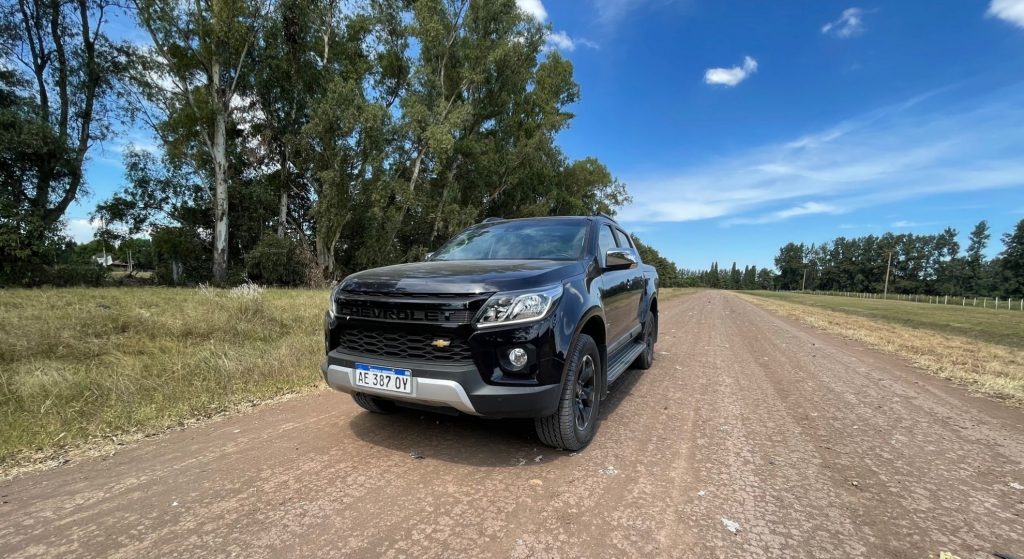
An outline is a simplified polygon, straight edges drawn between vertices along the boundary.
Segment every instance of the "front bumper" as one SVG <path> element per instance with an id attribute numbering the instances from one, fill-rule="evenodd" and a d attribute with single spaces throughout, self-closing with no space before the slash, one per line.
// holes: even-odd
<path id="1" fill-rule="evenodd" d="M 557 408 L 562 384 L 518 386 L 500 386 L 485 383 L 475 365 L 450 365 L 428 364 L 418 365 L 403 361 L 393 361 L 350 355 L 334 349 L 321 365 L 321 371 L 327 384 L 336 390 L 348 393 L 358 392 L 407 403 L 437 407 L 451 408 L 467 414 L 497 418 L 528 418 L 543 417 L 553 414 Z M 413 378 L 412 394 L 404 394 L 355 385 L 355 364 L 368 361 L 375 365 L 411 369 Z"/>

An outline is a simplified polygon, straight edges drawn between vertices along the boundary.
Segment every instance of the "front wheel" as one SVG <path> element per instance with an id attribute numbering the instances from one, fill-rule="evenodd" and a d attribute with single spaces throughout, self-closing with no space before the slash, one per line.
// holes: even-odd
<path id="1" fill-rule="evenodd" d="M 566 375 L 558 408 L 554 414 L 535 420 L 535 428 L 538 436 L 543 443 L 552 447 L 574 451 L 582 449 L 593 439 L 597 426 L 600 400 L 599 385 L 602 364 L 597 345 L 591 337 L 585 334 L 579 334 L 570 353 Z"/>

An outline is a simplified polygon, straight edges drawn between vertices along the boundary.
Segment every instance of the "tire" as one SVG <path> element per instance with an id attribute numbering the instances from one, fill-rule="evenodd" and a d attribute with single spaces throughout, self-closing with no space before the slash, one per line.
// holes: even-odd
<path id="1" fill-rule="evenodd" d="M 642 338 L 645 348 L 634 362 L 631 368 L 643 370 L 649 369 L 653 364 L 655 356 L 654 347 L 657 339 L 658 331 L 658 318 L 656 313 L 651 312 L 644 324 Z"/>
<path id="2" fill-rule="evenodd" d="M 546 445 L 565 450 L 576 451 L 581 449 L 591 442 L 596 432 L 600 405 L 600 381 L 603 368 L 597 345 L 591 337 L 585 334 L 579 334 L 571 350 L 565 379 L 557 411 L 549 416 L 535 419 L 535 429 L 540 440 Z"/>
<path id="3" fill-rule="evenodd" d="M 354 401 L 361 407 L 370 412 L 380 414 L 390 414 L 395 412 L 397 407 L 394 402 L 384 399 L 375 397 L 362 393 L 356 393 L 352 395 Z"/>

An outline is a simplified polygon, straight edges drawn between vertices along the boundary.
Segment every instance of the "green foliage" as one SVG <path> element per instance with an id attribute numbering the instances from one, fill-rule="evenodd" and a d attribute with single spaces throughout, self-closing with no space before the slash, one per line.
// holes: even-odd
<path id="1" fill-rule="evenodd" d="M 981 221 L 972 231 L 966 255 L 961 255 L 956 230 L 948 228 L 937 234 L 925 235 L 887 233 L 856 238 L 841 237 L 818 245 L 788 243 L 781 248 L 775 262 L 780 274 L 778 288 L 784 290 L 799 290 L 806 274 L 806 290 L 881 293 L 885 288 L 886 270 L 890 255 L 892 259 L 888 288 L 890 293 L 914 294 L 1016 297 L 1024 296 L 1024 238 L 1024 226 L 1020 222 L 1013 231 L 1003 235 L 1004 250 L 998 258 L 985 262 L 984 251 L 991 236 L 987 222 Z"/>
<path id="2" fill-rule="evenodd" d="M 126 185 L 93 213 L 105 225 L 100 235 L 124 259 L 131 239 L 152 232 L 152 249 L 137 247 L 142 265 L 155 267 L 161 282 L 186 283 L 227 279 L 230 260 L 236 272 L 266 261 L 267 235 L 290 239 L 324 279 L 336 277 L 359 269 L 421 258 L 460 230 L 491 214 L 510 218 L 558 214 L 612 213 L 630 200 L 623 184 L 596 158 L 569 159 L 554 141 L 574 118 L 568 107 L 581 98 L 571 62 L 546 47 L 548 28 L 519 10 L 514 0 L 471 2 L 467 0 L 359 0 L 345 4 L 320 0 L 229 0 L 212 3 L 168 3 L 161 0 L 130 0 L 131 13 L 152 42 L 151 49 L 118 45 L 119 66 L 98 62 L 85 72 L 102 71 L 95 100 L 102 99 L 109 79 L 124 77 L 131 102 L 102 114 L 138 117 L 160 138 L 159 152 L 128 150 L 125 154 Z M 4 89 L 4 154 L 13 156 L 3 178 L 15 191 L 36 180 L 43 161 L 54 184 L 70 185 L 76 174 L 80 146 L 40 115 L 36 97 L 10 79 Z M 41 264 L 58 260 L 60 251 L 40 250 L 56 231 L 42 218 L 32 245 Z M 0 231 L 0 249 L 14 254 L 33 221 Z M 6 214 L 38 215 L 16 206 L 0 208 Z M 84 0 L 93 8 L 108 0 Z M 280 275 L 254 267 L 269 278 Z"/>
<path id="3" fill-rule="evenodd" d="M 50 0 L 25 0 L 0 6 L 0 39 L 6 59 L 0 63 L 0 263 L 0 285 L 29 284 L 52 273 L 45 268 L 53 264 L 62 242 L 62 220 L 68 207 L 85 191 L 83 167 L 88 149 L 107 137 L 114 112 L 114 82 L 123 69 L 117 47 L 105 36 L 103 12 L 109 7 L 109 0 L 82 0 L 78 2 L 57 2 Z"/>
<path id="4" fill-rule="evenodd" d="M 208 246 L 195 230 L 174 226 L 157 226 L 152 231 L 151 235 L 157 280 L 162 283 L 174 285 L 208 282 L 211 276 L 210 269 L 210 252 Z"/>
<path id="5" fill-rule="evenodd" d="M 246 256 L 246 271 L 249 278 L 256 283 L 263 284 L 291 286 L 299 286 L 306 285 L 308 281 L 306 264 L 307 254 L 303 246 L 289 237 L 278 237 L 274 235 L 267 235 Z"/>
<path id="6" fill-rule="evenodd" d="M 1024 297 L 1024 218 L 1016 224 L 1014 230 L 1003 235 L 1004 249 L 1001 253 L 997 267 L 1001 282 L 1004 295 L 1015 297 Z"/>

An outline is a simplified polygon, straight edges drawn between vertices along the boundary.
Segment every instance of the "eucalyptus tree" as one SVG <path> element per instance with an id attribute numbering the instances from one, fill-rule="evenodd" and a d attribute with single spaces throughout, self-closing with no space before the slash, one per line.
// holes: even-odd
<path id="1" fill-rule="evenodd" d="M 288 143 L 294 153 L 294 183 L 302 185 L 311 202 L 307 218 L 311 221 L 315 259 L 324 278 L 334 277 L 340 239 L 347 228 L 351 234 L 344 246 L 350 253 L 354 245 L 382 234 L 386 221 L 378 217 L 389 205 L 388 195 L 395 180 L 394 169 L 401 165 L 397 148 L 396 117 L 397 103 L 407 85 L 409 69 L 407 28 L 403 20 L 405 2 L 394 0 L 377 0 L 372 2 L 342 6 L 329 1 L 316 4 L 317 10 L 307 28 L 315 37 L 314 60 L 307 70 L 313 78 L 306 82 L 306 115 L 301 128 Z M 364 232 L 352 222 L 364 220 L 367 216 L 377 216 Z"/>
<path id="2" fill-rule="evenodd" d="M 251 65 L 252 50 L 265 19 L 268 4 L 260 0 L 197 0 L 193 2 L 173 2 L 165 0 L 132 0 L 139 23 L 147 31 L 152 42 L 152 48 L 144 51 L 136 81 L 146 103 L 144 113 L 170 151 L 192 152 L 197 141 L 206 157 L 190 156 L 198 172 L 212 177 L 213 187 L 210 191 L 213 214 L 213 279 L 221 283 L 226 280 L 229 257 L 229 188 L 233 177 L 230 165 L 229 128 L 238 124 L 233 120 L 242 104 L 240 94 Z"/>
<path id="3" fill-rule="evenodd" d="M 110 136 L 115 113 L 116 83 L 123 68 L 121 48 L 108 37 L 105 24 L 110 11 L 116 9 L 110 0 L 14 0 L 0 5 L 0 45 L 4 58 L 0 66 L 0 118 L 3 128 L 2 203 L 0 207 L 0 250 L 6 267 L 16 261 L 32 260 L 42 247 L 60 235 L 60 223 L 68 209 L 86 189 L 83 167 L 92 148 Z"/>

